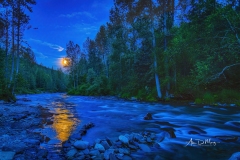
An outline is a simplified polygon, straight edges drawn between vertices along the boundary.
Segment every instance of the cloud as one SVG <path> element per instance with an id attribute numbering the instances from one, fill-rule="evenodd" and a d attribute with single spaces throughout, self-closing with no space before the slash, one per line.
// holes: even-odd
<path id="1" fill-rule="evenodd" d="M 49 57 L 43 54 L 43 53 L 38 51 L 34 49 L 33 50 L 33 51 L 36 57 L 44 59 L 45 59 Z"/>
<path id="2" fill-rule="evenodd" d="M 62 14 L 58 17 L 70 18 L 82 16 L 85 16 L 92 19 L 96 19 L 91 13 L 87 12 L 83 11 L 85 12 L 74 12 L 70 14 Z"/>
<path id="3" fill-rule="evenodd" d="M 31 38 L 30 40 L 36 43 L 47 46 L 60 52 L 64 50 L 64 48 L 58 45 L 54 44 L 53 44 L 46 42 L 40 40 L 34 39 Z"/>
<path id="4" fill-rule="evenodd" d="M 90 24 L 82 23 L 81 24 L 77 24 L 73 25 L 74 28 L 78 30 L 83 32 L 96 31 L 98 30 L 98 27 L 95 26 Z"/>

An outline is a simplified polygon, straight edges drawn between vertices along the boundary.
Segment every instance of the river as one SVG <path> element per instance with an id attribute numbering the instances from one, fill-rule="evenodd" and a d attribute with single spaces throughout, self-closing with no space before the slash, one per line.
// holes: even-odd
<path id="1" fill-rule="evenodd" d="M 240 151 L 240 111 L 239 107 L 196 106 L 188 104 L 180 104 L 153 103 L 129 101 L 106 97 L 71 96 L 60 93 L 44 94 L 22 95 L 16 96 L 22 104 L 35 106 L 40 105 L 49 110 L 53 116 L 47 117 L 41 128 L 35 131 L 40 133 L 45 137 L 45 141 L 40 146 L 53 151 L 56 153 L 61 149 L 62 142 L 66 141 L 73 132 L 79 129 L 85 124 L 91 122 L 95 124 L 94 128 L 89 129 L 83 139 L 92 143 L 98 138 L 103 138 L 108 137 L 113 139 L 125 134 L 136 133 L 147 131 L 155 133 L 157 135 L 161 135 L 163 130 L 172 130 L 175 134 L 177 138 L 166 137 L 160 144 L 161 148 L 161 152 L 153 154 L 158 154 L 165 159 L 228 159 L 234 153 Z M 153 120 L 144 120 L 144 116 L 148 113 L 152 113 Z M 22 101 L 27 98 L 31 101 Z"/>

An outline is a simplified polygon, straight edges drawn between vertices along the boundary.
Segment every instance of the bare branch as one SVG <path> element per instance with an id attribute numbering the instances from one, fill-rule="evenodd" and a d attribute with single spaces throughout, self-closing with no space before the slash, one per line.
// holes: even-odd
<path id="1" fill-rule="evenodd" d="M 223 16 L 227 21 L 231 29 L 235 35 L 235 36 L 237 40 L 238 44 L 240 44 L 240 40 L 236 31 L 234 27 L 229 20 L 224 14 Z"/>
<path id="2" fill-rule="evenodd" d="M 226 78 L 224 72 L 226 70 L 230 68 L 231 67 L 235 66 L 240 65 L 240 63 L 236 63 L 231 65 L 230 65 L 223 68 L 222 71 L 210 77 L 209 80 L 212 81 L 218 78 L 222 75 L 223 75 L 226 80 Z"/>

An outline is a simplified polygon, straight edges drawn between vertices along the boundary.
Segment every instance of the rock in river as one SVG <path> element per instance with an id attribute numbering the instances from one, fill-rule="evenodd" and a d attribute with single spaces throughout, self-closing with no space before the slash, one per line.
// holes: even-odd
<path id="1" fill-rule="evenodd" d="M 144 118 L 144 120 L 152 120 L 153 118 L 152 119 L 152 114 L 151 113 L 147 113 Z"/>
<path id="2" fill-rule="evenodd" d="M 85 141 L 81 141 L 79 140 L 75 142 L 74 145 L 75 148 L 83 150 L 87 148 L 89 144 L 89 142 Z"/>
<path id="3" fill-rule="evenodd" d="M 107 150 L 106 150 L 104 154 L 104 158 L 107 160 L 110 158 L 109 155 L 114 153 L 114 149 L 109 149 Z"/>
<path id="4" fill-rule="evenodd" d="M 142 151 L 147 152 L 151 152 L 151 150 L 147 145 L 143 144 L 139 144 L 139 147 Z"/>
<path id="5" fill-rule="evenodd" d="M 97 143 L 97 145 L 96 143 L 94 149 L 96 149 L 100 151 L 100 152 L 104 152 L 105 150 L 105 149 L 101 144 Z"/>
<path id="6" fill-rule="evenodd" d="M 128 144 L 129 142 L 128 138 L 122 135 L 120 135 L 119 138 L 120 141 L 125 144 Z"/>

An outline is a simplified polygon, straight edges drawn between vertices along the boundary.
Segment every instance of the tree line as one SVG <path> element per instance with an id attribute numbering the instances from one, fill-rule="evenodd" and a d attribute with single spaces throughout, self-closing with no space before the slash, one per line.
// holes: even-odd
<path id="1" fill-rule="evenodd" d="M 125 98 L 136 97 L 137 99 L 153 101 L 158 100 L 167 100 L 172 97 L 183 100 L 194 99 L 199 103 L 212 103 L 216 101 L 230 101 L 239 102 L 240 78 L 240 38 L 240 3 L 235 0 L 222 1 L 212 0 L 191 1 L 183 0 L 176 1 L 172 0 L 149 0 L 146 4 L 146 0 L 115 0 L 114 5 L 110 11 L 109 22 L 101 26 L 94 39 L 87 38 L 82 47 L 69 40 L 67 44 L 66 56 L 72 63 L 66 67 L 69 72 L 69 94 L 86 95 L 117 95 Z"/>
<path id="2" fill-rule="evenodd" d="M 0 3 L 1 10 L 0 13 L 0 75 L 0 99 L 4 99 L 10 101 L 15 100 L 15 93 L 34 93 L 42 91 L 63 91 L 66 89 L 67 79 L 66 75 L 60 70 L 56 70 L 50 69 L 36 63 L 34 54 L 27 42 L 23 40 L 24 31 L 30 28 L 29 21 L 30 19 L 28 13 L 32 13 L 32 5 L 36 4 L 36 0 L 1 0 Z"/>

